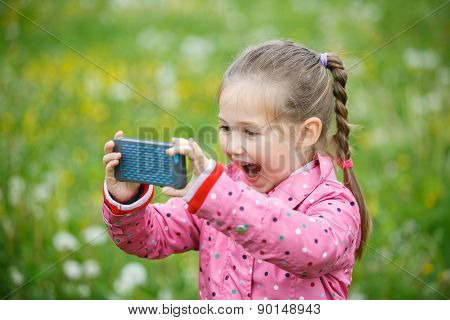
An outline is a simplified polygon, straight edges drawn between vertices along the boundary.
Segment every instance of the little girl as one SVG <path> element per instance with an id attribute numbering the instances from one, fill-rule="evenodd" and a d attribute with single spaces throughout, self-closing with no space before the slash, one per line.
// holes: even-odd
<path id="1" fill-rule="evenodd" d="M 105 145 L 106 176 L 103 191 L 103 216 L 112 240 L 124 252 L 148 259 L 161 259 L 172 254 L 193 250 L 199 250 L 199 299 L 347 299 L 355 258 L 360 258 L 370 230 L 370 220 L 363 196 L 353 171 L 348 139 L 350 128 L 345 87 L 347 78 L 342 62 L 336 54 L 318 54 L 290 40 L 275 40 L 249 48 L 238 57 L 227 70 L 218 92 L 219 141 L 223 151 L 231 161 L 227 166 L 206 157 L 196 141 L 177 138 L 172 139 L 174 146 L 166 150 L 168 155 L 183 154 L 189 156 L 194 176 L 184 190 L 176 190 L 165 186 L 162 192 L 172 197 L 165 203 L 151 203 L 155 191 L 153 186 L 119 182 L 114 177 L 114 168 L 119 162 L 120 154 L 112 152 L 114 143 L 109 140 Z M 331 147 L 336 155 L 336 162 L 343 170 L 345 183 L 340 183 L 336 177 Z M 328 131 L 334 110 L 337 130 L 329 143 Z M 115 138 L 124 137 L 120 130 Z"/>

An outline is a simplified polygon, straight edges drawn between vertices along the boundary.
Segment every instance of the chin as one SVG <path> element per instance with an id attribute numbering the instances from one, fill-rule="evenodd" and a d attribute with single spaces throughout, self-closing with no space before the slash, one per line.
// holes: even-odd
<path id="1" fill-rule="evenodd" d="M 268 184 L 266 183 L 262 185 L 257 184 L 257 185 L 250 183 L 248 184 L 255 190 L 262 193 L 266 193 L 270 191 L 275 187 L 272 183 Z"/>

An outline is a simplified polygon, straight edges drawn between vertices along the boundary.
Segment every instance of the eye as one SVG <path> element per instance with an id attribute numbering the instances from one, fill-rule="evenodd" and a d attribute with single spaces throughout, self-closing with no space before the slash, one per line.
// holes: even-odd
<path id="1" fill-rule="evenodd" d="M 226 132 L 229 132 L 230 130 L 228 126 L 223 126 L 223 125 L 219 127 L 219 130 Z"/>
<path id="2" fill-rule="evenodd" d="M 258 132 L 254 132 L 247 129 L 243 131 L 245 132 L 245 133 L 250 136 L 256 136 L 260 134 Z"/>

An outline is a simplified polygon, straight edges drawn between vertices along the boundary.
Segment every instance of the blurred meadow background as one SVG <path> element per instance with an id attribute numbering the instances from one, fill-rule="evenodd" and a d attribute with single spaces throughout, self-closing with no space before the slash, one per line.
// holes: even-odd
<path id="1" fill-rule="evenodd" d="M 168 140 L 176 128 L 187 124 L 194 129 L 194 138 L 198 138 L 196 129 L 205 125 L 216 126 L 217 105 L 214 98 L 222 75 L 235 56 L 248 45 L 275 38 L 287 38 L 297 41 L 318 52 L 339 52 L 349 70 L 349 121 L 362 126 L 351 137 L 356 172 L 364 190 L 373 221 L 373 234 L 363 260 L 356 264 L 350 294 L 350 299 L 443 299 L 450 296 L 450 277 L 449 144 L 449 10 L 448 1 L 415 1 L 409 4 L 399 0 L 363 1 L 270 1 L 216 0 L 212 1 L 112 0 L 54 1 L 0 0 L 0 11 L 0 297 L 11 299 L 197 299 L 198 252 L 191 252 L 157 261 L 152 261 L 125 254 L 117 248 L 107 235 L 101 212 L 103 177 L 103 145 L 121 128 L 126 136 L 137 137 L 140 128 L 154 128 Z M 226 162 L 213 136 L 210 141 L 198 140 L 201 145 L 215 151 L 219 160 Z M 154 202 L 167 201 L 163 195 L 157 195 Z M 169 112 L 161 111 L 152 101 Z"/>

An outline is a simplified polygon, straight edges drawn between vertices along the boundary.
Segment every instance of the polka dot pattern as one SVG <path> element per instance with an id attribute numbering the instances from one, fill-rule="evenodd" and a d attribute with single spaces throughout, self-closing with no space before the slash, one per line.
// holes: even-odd
<path id="1" fill-rule="evenodd" d="M 339 265 L 352 266 L 354 257 L 350 253 L 354 248 L 357 240 L 354 236 L 359 227 L 359 217 L 355 200 L 349 190 L 333 180 L 333 165 L 321 165 L 319 156 L 319 165 L 308 171 L 288 177 L 289 183 L 283 182 L 264 196 L 247 186 L 244 174 L 239 182 L 222 175 L 204 197 L 204 202 L 196 214 L 187 213 L 188 205 L 182 198 L 173 197 L 166 203 L 157 203 L 133 214 L 113 215 L 104 205 L 105 220 L 115 228 L 110 228 L 113 241 L 125 251 L 151 260 L 189 250 L 198 250 L 200 257 L 199 270 L 199 298 L 205 299 L 322 299 L 326 297 L 336 299 L 345 298 L 345 293 L 326 289 L 339 288 L 351 281 L 352 268 L 347 267 L 340 277 L 330 278 L 330 285 L 325 288 L 318 277 L 335 269 L 332 264 L 337 253 L 345 253 L 337 259 Z M 336 223 L 346 226 L 343 231 L 336 227 Z M 296 280 L 305 285 L 292 287 Z M 236 177 L 236 171 L 230 170 L 230 174 Z M 327 159 L 328 164 L 332 164 L 332 159 Z M 333 239 L 346 239 L 341 242 Z"/>

